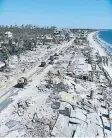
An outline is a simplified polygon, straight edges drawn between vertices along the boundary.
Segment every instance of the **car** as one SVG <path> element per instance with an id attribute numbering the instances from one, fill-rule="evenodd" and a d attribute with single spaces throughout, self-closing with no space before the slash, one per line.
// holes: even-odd
<path id="1" fill-rule="evenodd" d="M 46 62 L 41 62 L 40 68 L 41 67 L 42 67 L 46 66 Z"/>

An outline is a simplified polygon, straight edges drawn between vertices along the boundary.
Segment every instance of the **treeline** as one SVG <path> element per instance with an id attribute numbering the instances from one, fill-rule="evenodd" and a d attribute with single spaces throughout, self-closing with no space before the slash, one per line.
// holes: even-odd
<path id="1" fill-rule="evenodd" d="M 49 34 L 53 34 L 54 33 L 54 29 L 57 27 L 39 27 L 35 25 L 24 25 L 18 26 L 16 25 L 12 26 L 14 25 L 9 26 L 5 25 L 7 26 L 1 25 L 0 26 L 0 33 L 2 34 L 8 31 L 12 32 L 14 34 L 23 34 L 21 33 L 35 34 L 35 35 L 40 34 L 44 35 Z"/>
<path id="2" fill-rule="evenodd" d="M 46 36 L 44 35 L 49 34 L 52 36 L 54 32 L 55 27 L 49 27 L 51 28 L 45 27 L 41 28 L 37 26 L 30 25 L 26 25 L 16 26 L 18 25 L 12 26 L 14 25 L 9 26 L 5 26 L 1 25 L 0 28 L 0 44 L 1 42 L 0 56 L 5 57 L 5 61 L 7 56 L 7 58 L 11 55 L 18 55 L 18 56 L 23 52 L 27 50 L 34 50 L 32 49 L 36 48 L 37 43 L 39 39 L 39 38 L 36 37 L 40 35 Z M 13 36 L 12 38 L 7 38 L 5 34 L 7 32 L 11 32 Z M 41 38 L 40 39 L 41 41 Z"/>

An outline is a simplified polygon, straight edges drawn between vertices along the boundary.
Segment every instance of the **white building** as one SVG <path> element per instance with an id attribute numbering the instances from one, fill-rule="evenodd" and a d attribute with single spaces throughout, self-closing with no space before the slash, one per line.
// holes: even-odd
<path id="1" fill-rule="evenodd" d="M 12 38 L 13 36 L 14 35 L 10 32 L 6 32 L 5 35 L 7 38 Z"/>

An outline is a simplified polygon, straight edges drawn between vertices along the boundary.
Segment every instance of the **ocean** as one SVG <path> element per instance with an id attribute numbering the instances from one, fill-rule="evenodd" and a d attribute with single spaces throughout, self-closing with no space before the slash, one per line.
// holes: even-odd
<path id="1" fill-rule="evenodd" d="M 105 47 L 108 51 L 109 52 L 111 52 L 112 54 L 112 30 L 107 30 L 109 31 L 100 31 L 97 36 L 97 37 L 100 41 L 100 42 L 104 48 Z"/>

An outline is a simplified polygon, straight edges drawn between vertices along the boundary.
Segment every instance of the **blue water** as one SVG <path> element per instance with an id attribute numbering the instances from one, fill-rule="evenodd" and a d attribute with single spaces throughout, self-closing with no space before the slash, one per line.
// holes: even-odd
<path id="1" fill-rule="evenodd" d="M 101 44 L 110 52 L 112 52 L 112 30 L 107 30 L 109 31 L 100 31 L 98 34 L 98 36 L 101 40 Z"/>

